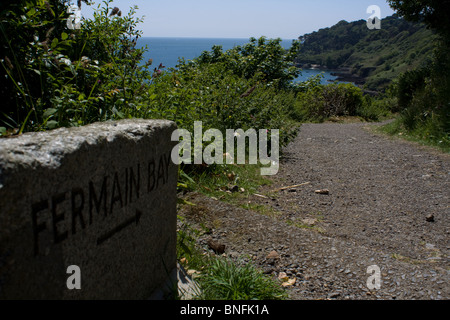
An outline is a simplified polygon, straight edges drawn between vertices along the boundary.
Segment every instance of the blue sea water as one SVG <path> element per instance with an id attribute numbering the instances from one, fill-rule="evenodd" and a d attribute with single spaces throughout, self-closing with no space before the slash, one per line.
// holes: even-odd
<path id="1" fill-rule="evenodd" d="M 158 67 L 161 63 L 167 68 L 175 68 L 180 57 L 184 57 L 186 60 L 190 60 L 200 56 L 203 51 L 210 51 L 214 45 L 221 45 L 224 51 L 231 49 L 236 46 L 243 45 L 249 42 L 249 39 L 213 38 L 173 38 L 143 37 L 138 40 L 138 46 L 147 46 L 148 50 L 145 55 L 143 61 L 148 61 L 149 59 L 153 59 L 153 66 Z M 295 81 L 305 81 L 310 77 L 322 72 L 325 74 L 321 82 L 325 84 L 336 79 L 336 77 L 331 75 L 329 71 L 317 70 L 310 70 L 304 69 L 302 73 Z M 283 47 L 287 49 L 291 46 L 293 40 L 283 40 L 282 43 Z"/>

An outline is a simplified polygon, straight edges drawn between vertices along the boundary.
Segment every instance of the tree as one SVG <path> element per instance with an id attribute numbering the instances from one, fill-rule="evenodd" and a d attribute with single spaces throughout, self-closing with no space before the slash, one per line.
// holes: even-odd
<path id="1" fill-rule="evenodd" d="M 257 39 L 252 37 L 247 44 L 241 46 L 237 46 L 223 53 L 221 46 L 214 46 L 210 52 L 206 51 L 197 59 L 197 63 L 201 64 L 222 63 L 226 65 L 228 69 L 233 71 L 236 75 L 250 79 L 257 75 L 263 80 L 269 82 L 278 82 L 280 87 L 288 87 L 291 81 L 297 77 L 300 73 L 299 69 L 294 66 L 294 60 L 298 54 L 300 43 L 299 41 L 293 41 L 292 46 L 288 49 L 283 48 L 280 38 L 276 39 L 268 39 L 264 37 Z"/>
<path id="2" fill-rule="evenodd" d="M 438 37 L 432 63 L 417 70 L 407 72 L 400 77 L 397 89 L 397 96 L 399 100 L 399 106 L 402 110 L 402 121 L 404 126 L 411 131 L 415 131 L 442 144 L 450 144 L 450 94 L 448 90 L 450 83 L 450 21 L 447 16 L 450 11 L 450 0 L 388 0 L 389 4 L 401 16 L 410 21 L 424 23 L 441 37 Z"/>
<path id="3" fill-rule="evenodd" d="M 389 5 L 401 16 L 410 21 L 417 22 L 423 22 L 430 28 L 435 30 L 440 34 L 448 39 L 450 38 L 450 21 L 447 14 L 450 12 L 450 0 L 389 0 Z"/>

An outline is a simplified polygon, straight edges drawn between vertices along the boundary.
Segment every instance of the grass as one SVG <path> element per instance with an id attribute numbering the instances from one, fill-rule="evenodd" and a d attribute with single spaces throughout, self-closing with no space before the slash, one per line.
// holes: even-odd
<path id="1" fill-rule="evenodd" d="M 251 263 L 237 263 L 229 259 L 221 257 L 214 257 L 210 259 L 207 271 L 199 275 L 198 282 L 202 292 L 199 298 L 203 300 L 281 300 L 287 297 L 285 290 L 269 276 L 265 275 Z"/>
<path id="2" fill-rule="evenodd" d="M 267 205 L 257 203 L 253 203 L 249 201 L 245 202 L 247 203 L 243 203 L 239 206 L 247 210 L 251 211 L 270 217 L 276 217 L 280 216 L 281 213 L 272 207 Z"/>
<path id="3" fill-rule="evenodd" d="M 264 186 L 271 185 L 272 181 L 266 177 L 261 175 L 261 165 L 216 165 L 204 169 L 202 172 L 197 172 L 191 171 L 181 179 L 186 186 L 188 190 L 200 193 L 212 198 L 236 205 L 241 205 L 244 200 L 248 199 L 256 193 L 260 187 Z"/>
<path id="4" fill-rule="evenodd" d="M 399 118 L 394 121 L 383 126 L 375 128 L 376 131 L 382 133 L 386 134 L 392 137 L 395 137 L 418 143 L 422 145 L 436 148 L 445 153 L 450 153 L 450 138 L 436 138 L 430 134 L 426 127 L 420 127 L 415 130 L 411 131 L 406 130 Z"/>
<path id="5" fill-rule="evenodd" d="M 199 289 L 196 295 L 195 299 L 202 300 L 281 300 L 287 298 L 287 294 L 277 281 L 265 274 L 251 263 L 246 263 L 242 261 L 236 262 L 224 256 L 217 256 L 206 253 L 197 244 L 197 239 L 206 230 L 199 230 L 195 229 L 188 224 L 182 216 L 178 217 L 181 226 L 178 231 L 177 244 L 177 257 L 179 262 L 193 275 L 193 279 L 196 283 Z"/>

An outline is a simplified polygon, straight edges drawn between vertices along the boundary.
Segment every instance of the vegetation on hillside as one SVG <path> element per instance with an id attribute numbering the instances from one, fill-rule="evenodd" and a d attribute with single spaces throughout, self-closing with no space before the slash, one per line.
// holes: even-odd
<path id="1" fill-rule="evenodd" d="M 393 93 L 397 100 L 396 111 L 400 112 L 400 116 L 394 125 L 389 126 L 389 132 L 396 134 L 405 133 L 416 139 L 422 140 L 448 150 L 450 142 L 450 25 L 447 14 L 450 9 L 450 1 L 426 0 L 404 1 L 398 0 L 389 0 L 390 4 L 401 16 L 410 21 L 424 23 L 428 28 L 436 33 L 431 61 L 427 64 L 401 74 L 392 87 Z"/>
<path id="2" fill-rule="evenodd" d="M 176 69 L 164 71 L 162 65 L 154 68 L 151 61 L 143 62 L 142 57 L 146 48 L 137 48 L 137 41 L 142 34 L 136 26 L 143 21 L 135 16 L 135 7 L 126 13 L 110 6 L 111 1 L 106 1 L 98 7 L 92 20 L 83 20 L 80 30 L 68 28 L 67 21 L 69 17 L 66 8 L 70 2 L 65 0 L 44 1 L 40 0 L 23 0 L 2 6 L 1 35 L 1 88 L 4 99 L 0 120 L 0 134 L 7 135 L 29 131 L 40 131 L 61 127 L 80 126 L 95 122 L 128 118 L 163 118 L 175 121 L 179 127 L 192 131 L 194 121 L 203 121 L 204 129 L 277 129 L 281 130 L 282 145 L 288 143 L 296 133 L 297 121 L 319 120 L 315 113 L 308 114 L 307 103 L 299 102 L 308 90 L 326 90 L 314 79 L 296 85 L 292 81 L 300 71 L 292 65 L 300 44 L 294 41 L 290 50 L 284 50 L 279 39 L 250 39 L 248 44 L 224 52 L 218 45 L 191 62 L 181 60 Z M 341 87 L 340 94 L 360 94 L 357 88 Z M 333 104 L 334 95 L 319 103 Z M 327 111 L 324 116 L 333 115 Z"/>
<path id="3" fill-rule="evenodd" d="M 433 43 L 436 37 L 432 31 L 427 29 L 424 24 L 410 22 L 395 15 L 382 20 L 380 30 L 369 30 L 365 20 L 351 22 L 341 21 L 335 25 L 300 37 L 302 43 L 296 63 L 300 65 L 318 64 L 329 69 L 342 69 L 355 76 L 358 81 L 370 90 L 381 90 L 386 89 L 388 85 L 402 73 L 430 63 L 434 45 Z"/>
<path id="4" fill-rule="evenodd" d="M 307 66 L 313 64 L 318 64 L 331 69 L 339 69 L 343 74 L 347 73 L 363 88 L 381 93 L 377 99 L 364 97 L 373 100 L 364 105 L 360 114 L 370 119 L 370 114 L 385 115 L 390 112 L 398 114 L 396 122 L 385 128 L 388 133 L 414 137 L 417 140 L 448 149 L 450 142 L 450 25 L 446 14 L 450 9 L 450 2 L 430 0 L 405 1 L 392 0 L 388 3 L 398 13 L 381 21 L 381 30 L 369 30 L 364 20 L 352 22 L 341 21 L 334 26 L 300 37 L 302 43 L 298 56 L 295 61 L 297 65 Z M 306 99 L 299 99 L 301 105 L 314 114 L 321 110 L 314 105 L 324 95 L 310 92 L 304 95 Z"/>

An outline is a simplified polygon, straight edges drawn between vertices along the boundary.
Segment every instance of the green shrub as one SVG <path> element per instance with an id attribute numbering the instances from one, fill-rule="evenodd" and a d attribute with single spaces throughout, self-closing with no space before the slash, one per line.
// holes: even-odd
<path id="1" fill-rule="evenodd" d="M 94 14 L 94 19 L 83 21 L 80 31 L 69 29 L 66 22 L 69 17 L 67 11 L 68 1 L 50 1 L 30 0 L 6 7 L 1 13 L 1 39 L 3 44 L 1 57 L 5 57 L 1 62 L 2 94 L 5 98 L 5 105 L 0 116 L 0 127 L 21 128 L 26 131 L 51 129 L 64 126 L 79 126 L 94 122 L 133 117 L 144 103 L 146 80 L 152 75 L 145 67 L 139 64 L 144 50 L 136 47 L 136 40 L 142 33 L 135 28 L 142 20 L 134 18 L 135 9 L 131 9 L 127 15 L 112 14 L 111 0 L 104 1 Z"/>
<path id="2" fill-rule="evenodd" d="M 322 121 L 333 116 L 353 116 L 357 115 L 357 110 L 363 105 L 363 93 L 361 89 L 351 84 L 330 84 L 325 86 L 321 85 L 316 86 L 305 92 L 300 92 L 297 96 L 296 112 L 295 115 L 298 120 L 311 120 Z"/>
<path id="3" fill-rule="evenodd" d="M 293 62 L 297 55 L 300 45 L 299 41 L 293 41 L 291 48 L 288 50 L 284 49 L 281 44 L 281 39 L 268 39 L 262 37 L 258 39 L 254 38 L 250 38 L 249 43 L 242 46 L 238 46 L 223 53 L 221 46 L 214 46 L 210 52 L 205 52 L 194 62 L 198 64 L 206 64 L 223 63 L 226 70 L 230 70 L 235 74 L 246 79 L 257 78 L 268 83 L 274 83 L 277 87 L 282 88 L 290 87 L 291 83 L 299 74 L 299 69 L 294 66 Z"/>
<path id="4" fill-rule="evenodd" d="M 448 89 L 450 84 L 450 61 L 449 57 L 450 51 L 448 44 L 445 39 L 441 39 L 436 48 L 432 63 L 419 69 L 407 72 L 401 75 L 398 80 L 395 92 L 398 98 L 398 109 L 400 112 L 400 120 L 405 130 L 410 134 L 422 140 L 426 140 L 435 144 L 444 144 L 448 143 L 450 132 L 450 94 Z"/>
<path id="5" fill-rule="evenodd" d="M 403 73 L 398 79 L 397 89 L 398 99 L 398 107 L 399 111 L 407 109 L 413 99 L 416 92 L 424 89 L 426 84 L 426 80 L 430 75 L 430 68 L 422 68 L 420 69 L 414 70 Z"/>
<path id="6" fill-rule="evenodd" d="M 147 106 L 141 110 L 146 118 L 163 118 L 176 121 L 179 127 L 193 132 L 194 121 L 202 121 L 204 130 L 212 128 L 219 129 L 225 134 L 225 129 L 241 129 L 245 131 L 249 129 L 279 129 L 282 146 L 288 143 L 296 133 L 296 123 L 290 119 L 290 113 L 295 101 L 295 94 L 289 91 L 276 88 L 272 84 L 259 80 L 258 76 L 248 79 L 237 75 L 231 70 L 227 70 L 225 63 L 194 64 L 181 61 L 178 70 L 173 70 L 154 79 L 149 89 L 149 98 Z"/>
<path id="7" fill-rule="evenodd" d="M 373 98 L 367 95 L 366 95 L 363 102 L 356 111 L 356 115 L 368 121 L 378 121 L 390 115 L 391 115 L 390 108 L 391 110 L 391 105 L 396 104 L 395 99 L 390 98 L 386 97 L 381 97 Z"/>

